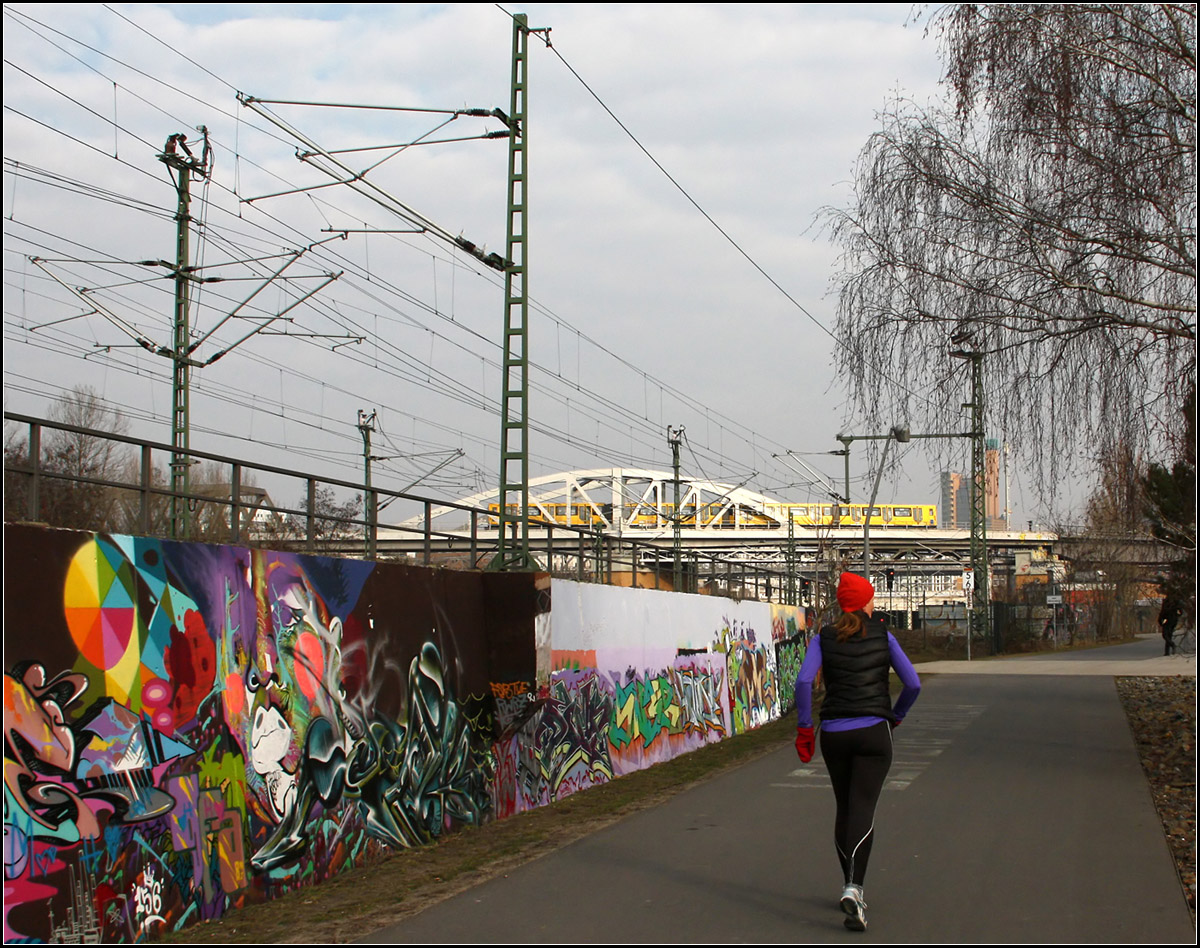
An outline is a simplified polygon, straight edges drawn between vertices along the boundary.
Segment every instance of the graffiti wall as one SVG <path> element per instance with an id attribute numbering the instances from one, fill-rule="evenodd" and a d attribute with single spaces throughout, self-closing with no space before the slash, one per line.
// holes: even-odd
<path id="1" fill-rule="evenodd" d="M 795 607 L 771 604 L 772 640 L 774 644 L 778 677 L 781 684 L 779 695 L 782 713 L 793 710 L 795 705 L 794 685 L 805 656 L 808 634 L 806 628 L 806 610 L 802 607 Z"/>
<path id="2" fill-rule="evenodd" d="M 426 844 L 457 828 L 525 811 L 755 727 L 781 714 L 807 641 L 802 611 L 791 608 L 642 589 L 578 584 L 538 574 L 483 574 L 218 546 L 5 525 L 4 778 L 5 941 L 139 941 L 323 880 L 400 848 Z"/>
<path id="3" fill-rule="evenodd" d="M 503 735 L 517 731 L 536 680 L 535 619 L 549 607 L 544 578 L 470 573 L 5 525 L 4 776 L 5 941 L 138 940 L 327 878 L 393 847 L 411 847 L 494 816 L 514 795 L 494 753 Z M 546 767 L 535 761 L 533 771 L 565 781 L 582 766 L 577 760 Z"/>
<path id="4" fill-rule="evenodd" d="M 568 748 L 586 748 L 593 778 L 604 770 L 617 777 L 668 759 L 764 723 L 781 714 L 781 696 L 791 693 L 796 655 L 803 659 L 803 612 L 797 608 L 644 589 L 619 588 L 554 580 L 551 619 L 552 691 L 582 698 L 586 713 L 575 716 L 576 707 L 566 704 L 572 738 Z M 533 735 L 542 755 L 554 749 L 544 742 L 555 735 Z M 792 677 L 781 687 L 781 654 Z M 566 783 L 567 793 L 579 787 Z"/>

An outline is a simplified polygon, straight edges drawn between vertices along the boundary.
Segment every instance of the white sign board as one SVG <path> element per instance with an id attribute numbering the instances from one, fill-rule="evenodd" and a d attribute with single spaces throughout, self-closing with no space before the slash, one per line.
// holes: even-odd
<path id="1" fill-rule="evenodd" d="M 964 590 L 973 590 L 975 585 L 973 570 L 968 569 L 963 571 L 962 582 L 962 586 Z"/>
<path id="2" fill-rule="evenodd" d="M 1047 605 L 1053 605 L 1062 604 L 1064 598 L 1060 595 L 1047 595 L 1047 600 L 1046 598 Z"/>

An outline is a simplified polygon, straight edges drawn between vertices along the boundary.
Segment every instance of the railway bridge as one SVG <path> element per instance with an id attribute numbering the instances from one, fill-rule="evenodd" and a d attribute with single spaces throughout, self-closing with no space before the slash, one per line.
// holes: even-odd
<path id="1" fill-rule="evenodd" d="M 529 536 L 531 551 L 541 566 L 551 570 L 594 570 L 601 557 L 610 571 L 615 557 L 619 570 L 671 575 L 677 544 L 694 582 L 736 575 L 773 576 L 776 594 L 784 577 L 813 578 L 830 569 L 860 566 L 868 505 L 821 502 L 788 503 L 735 485 L 694 478 L 680 478 L 678 508 L 674 502 L 676 485 L 671 472 L 640 469 L 612 468 L 563 472 L 538 478 L 529 483 Z M 887 569 L 930 594 L 952 595 L 970 558 L 970 531 L 939 525 L 935 504 L 882 502 L 871 509 L 869 529 L 873 572 L 882 591 Z M 451 556 L 474 558 L 480 566 L 494 548 L 499 522 L 498 492 L 490 491 L 467 497 L 453 505 L 428 508 L 424 514 L 379 530 L 379 551 L 424 553 L 435 561 Z M 1060 539 L 1055 533 L 1035 531 L 989 531 L 989 558 L 995 565 L 1010 564 L 1019 551 L 1041 558 L 1051 555 Z"/>

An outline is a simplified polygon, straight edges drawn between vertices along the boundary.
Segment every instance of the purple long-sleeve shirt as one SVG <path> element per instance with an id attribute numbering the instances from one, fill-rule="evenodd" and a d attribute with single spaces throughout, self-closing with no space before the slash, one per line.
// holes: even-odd
<path id="1" fill-rule="evenodd" d="M 819 636 L 814 636 L 809 642 L 805 658 L 795 683 L 795 699 L 798 727 L 812 727 L 812 685 L 822 666 L 822 654 Z M 920 691 L 920 682 L 916 670 L 891 632 L 887 632 L 890 663 L 904 686 L 893 708 L 898 721 L 903 719 L 915 701 Z M 850 730 L 862 727 L 872 726 L 886 719 L 876 716 L 824 720 L 821 726 L 831 732 Z"/>

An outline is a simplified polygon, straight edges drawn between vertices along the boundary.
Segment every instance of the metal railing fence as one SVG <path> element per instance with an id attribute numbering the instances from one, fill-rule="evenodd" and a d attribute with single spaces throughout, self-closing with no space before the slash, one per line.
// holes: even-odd
<path id="1" fill-rule="evenodd" d="M 378 559 L 406 558 L 427 565 L 445 565 L 476 569 L 485 567 L 499 548 L 494 514 L 489 509 L 299 471 L 198 450 L 179 451 L 169 444 L 5 411 L 5 522 L 43 523 L 50 526 Z M 530 533 L 531 545 L 537 564 L 552 574 L 586 581 L 664 589 L 672 588 L 674 560 L 671 546 L 575 526 L 546 524 Z M 798 586 L 795 573 L 729 557 L 689 549 L 684 552 L 683 590 L 781 602 Z M 173 493 L 166 470 L 176 453 L 195 465 L 206 463 L 229 476 L 193 484 L 187 492 Z M 295 507 L 267 500 L 268 492 L 257 485 L 259 477 L 302 484 L 303 497 Z M 424 512 L 418 526 L 379 523 L 376 511 L 393 502 L 405 502 Z M 434 508 L 444 520 L 447 511 L 462 512 L 463 530 L 434 529 Z M 172 499 L 186 501 L 189 513 L 183 531 L 170 513 Z M 337 505 L 329 502 L 335 491 L 352 492 L 359 503 Z M 25 427 L 25 441 L 7 435 L 9 423 Z"/>

